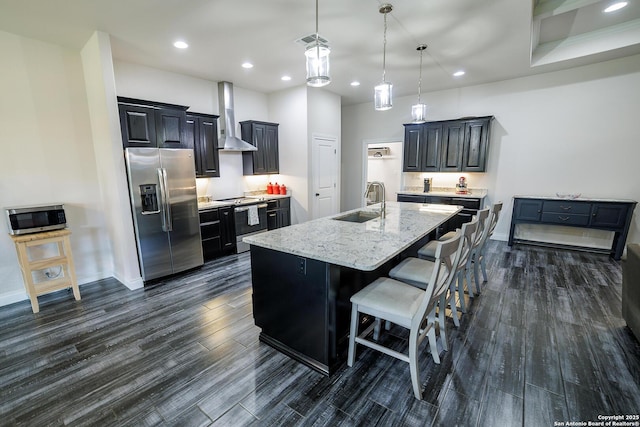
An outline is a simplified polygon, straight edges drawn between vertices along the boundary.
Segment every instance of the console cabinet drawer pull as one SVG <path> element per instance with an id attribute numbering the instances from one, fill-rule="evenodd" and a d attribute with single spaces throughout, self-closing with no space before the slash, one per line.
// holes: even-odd
<path id="1" fill-rule="evenodd" d="M 558 216 L 558 220 L 559 219 L 562 221 L 567 221 L 571 218 L 569 217 Z"/>
<path id="2" fill-rule="evenodd" d="M 572 207 L 570 206 L 564 206 L 560 205 L 559 207 L 564 210 L 571 210 Z"/>

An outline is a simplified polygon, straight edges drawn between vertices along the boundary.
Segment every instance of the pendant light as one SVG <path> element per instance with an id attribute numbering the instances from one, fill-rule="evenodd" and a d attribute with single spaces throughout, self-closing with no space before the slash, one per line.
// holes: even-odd
<path id="1" fill-rule="evenodd" d="M 383 50 L 383 71 L 382 82 L 374 88 L 374 104 L 375 110 L 382 111 L 392 108 L 392 84 L 386 81 L 386 43 L 387 21 L 387 13 L 391 12 L 394 7 L 390 4 L 382 4 L 378 11 L 384 15 L 384 27 Z"/>
<path id="2" fill-rule="evenodd" d="M 318 22 L 318 0 L 316 0 L 316 23 L 315 42 L 309 43 L 305 50 L 307 79 L 307 85 L 314 87 L 321 87 L 329 84 L 331 80 L 329 72 L 329 57 L 330 51 L 329 46 L 319 41 Z"/>
<path id="3" fill-rule="evenodd" d="M 412 114 L 413 123 L 423 123 L 426 121 L 427 105 L 422 103 L 421 102 L 421 91 L 422 73 L 422 69 L 423 51 L 426 50 L 427 46 L 426 44 L 421 44 L 416 48 L 420 53 L 420 67 L 418 87 L 418 100 L 417 104 L 412 105 L 411 115 Z"/>

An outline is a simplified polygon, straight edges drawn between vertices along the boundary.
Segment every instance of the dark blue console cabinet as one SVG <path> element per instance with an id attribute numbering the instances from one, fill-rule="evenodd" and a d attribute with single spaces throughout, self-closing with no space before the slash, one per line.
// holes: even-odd
<path id="1" fill-rule="evenodd" d="M 615 232 L 611 249 L 607 251 L 615 260 L 619 260 L 622 255 L 627 237 L 634 209 L 637 202 L 629 200 L 608 200 L 588 199 L 580 200 L 576 199 L 570 200 L 557 198 L 531 197 L 514 197 L 514 201 L 510 232 L 508 242 L 510 246 L 515 243 L 528 241 L 513 238 L 517 224 L 534 224 L 561 225 L 610 231 Z"/>

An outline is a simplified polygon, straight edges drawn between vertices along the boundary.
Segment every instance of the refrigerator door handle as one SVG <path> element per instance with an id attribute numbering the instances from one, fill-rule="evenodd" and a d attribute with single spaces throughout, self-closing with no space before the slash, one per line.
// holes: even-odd
<path id="1" fill-rule="evenodd" d="M 165 204 L 166 220 L 166 225 L 167 231 L 173 231 L 173 225 L 171 208 L 171 204 L 169 199 L 169 195 L 168 188 L 169 188 L 167 175 L 166 169 L 162 167 L 163 180 L 163 184 Z"/>
<path id="2" fill-rule="evenodd" d="M 162 167 L 157 169 L 159 185 L 160 200 L 162 223 L 162 230 L 166 232 L 168 231 L 167 224 L 167 216 L 166 209 L 167 205 L 166 194 L 166 182 L 164 178 L 164 171 Z"/>

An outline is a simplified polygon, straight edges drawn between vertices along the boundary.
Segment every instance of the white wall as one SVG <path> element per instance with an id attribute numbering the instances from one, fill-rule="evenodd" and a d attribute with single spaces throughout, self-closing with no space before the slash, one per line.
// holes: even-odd
<path id="1" fill-rule="evenodd" d="M 129 199 L 129 193 L 126 175 L 116 95 L 112 55 L 109 35 L 103 32 L 95 32 L 80 52 L 83 67 L 95 158 L 94 163 L 100 186 L 102 210 L 105 214 L 109 239 L 116 250 L 111 252 L 113 261 L 112 276 L 131 289 L 141 288 L 143 284 L 139 266 Z"/>
<path id="2" fill-rule="evenodd" d="M 308 156 L 309 160 L 307 165 L 308 204 L 310 210 L 312 210 L 315 202 L 315 191 L 313 188 L 313 141 L 314 136 L 334 137 L 336 139 L 337 153 L 337 163 L 335 168 L 337 173 L 336 184 L 337 182 L 336 195 L 336 207 L 339 207 L 341 194 L 340 186 L 341 176 L 340 166 L 341 152 L 341 97 L 326 90 L 311 87 L 307 87 L 307 107 L 308 133 L 307 137 L 308 145 Z"/>
<path id="3" fill-rule="evenodd" d="M 385 196 L 387 200 L 395 201 L 397 197 L 397 192 L 402 188 L 402 178 L 403 142 L 386 142 L 382 143 L 371 143 L 367 144 L 368 148 L 383 147 L 388 147 L 390 151 L 388 155 L 381 157 L 367 156 L 367 181 L 379 181 L 384 183 L 386 192 Z"/>
<path id="4" fill-rule="evenodd" d="M 307 93 L 306 86 L 299 86 L 290 89 L 269 94 L 269 121 L 279 123 L 279 167 L 280 173 L 279 177 L 274 176 L 272 180 L 286 185 L 291 191 L 291 224 L 307 221 L 309 217 L 308 190 L 308 153 L 307 130 L 308 125 L 307 118 Z"/>
<path id="5" fill-rule="evenodd" d="M 489 203 L 501 200 L 506 204 L 494 237 L 507 239 L 514 195 L 553 195 L 557 192 L 581 193 L 585 196 L 640 200 L 640 186 L 636 182 L 636 164 L 640 154 L 636 124 L 640 110 L 640 55 L 578 68 L 484 85 L 425 94 L 424 98 L 430 107 L 429 118 L 433 120 L 450 119 L 465 116 L 494 115 L 487 173 L 472 175 L 471 186 L 489 189 Z M 342 210 L 354 208 L 359 204 L 363 162 L 361 152 L 362 141 L 366 139 L 403 138 L 403 123 L 410 122 L 410 107 L 414 97 L 394 99 L 394 109 L 384 112 L 375 112 L 371 103 L 344 107 L 342 121 L 350 125 L 343 127 L 343 184 Z M 640 242 L 640 214 L 635 214 L 628 242 Z"/>
<path id="6" fill-rule="evenodd" d="M 81 284 L 111 276 L 112 261 L 92 143 L 92 135 L 80 53 L 62 47 L 0 31 L 0 51 L 3 55 L 0 70 L 0 201 L 0 207 L 61 202 L 65 204 L 71 236 L 71 243 L 78 280 Z M 13 243 L 9 237 L 6 222 L 0 222 L 0 306 L 27 298 Z"/>

